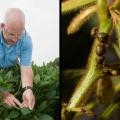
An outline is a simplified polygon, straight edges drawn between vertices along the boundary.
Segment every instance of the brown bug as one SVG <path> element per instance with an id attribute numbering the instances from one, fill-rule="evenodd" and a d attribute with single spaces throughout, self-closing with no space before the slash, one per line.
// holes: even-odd
<path id="1" fill-rule="evenodd" d="M 104 67 L 103 65 L 103 69 L 102 69 L 104 73 L 108 73 L 109 72 L 109 68 L 108 67 Z"/>
<path id="2" fill-rule="evenodd" d="M 91 32 L 90 32 L 92 37 L 95 38 L 97 37 L 98 29 L 97 27 L 93 27 L 91 30 Z"/>
<path id="3" fill-rule="evenodd" d="M 108 41 L 109 35 L 106 33 L 102 32 L 97 34 L 97 39 L 98 37 L 99 42 L 104 43 L 106 43 Z"/>
<path id="4" fill-rule="evenodd" d="M 96 52 L 98 56 L 103 56 L 105 52 L 105 46 L 101 44 L 100 44 L 96 46 Z"/>
<path id="5" fill-rule="evenodd" d="M 104 60 L 104 56 L 96 56 L 96 60 L 98 64 L 102 64 Z"/>
<path id="6" fill-rule="evenodd" d="M 104 103 L 110 103 L 111 102 L 114 95 L 114 89 L 113 84 L 110 78 L 108 77 L 102 76 L 104 77 L 100 77 L 97 82 L 97 84 L 96 97 L 98 102 L 103 104 Z"/>

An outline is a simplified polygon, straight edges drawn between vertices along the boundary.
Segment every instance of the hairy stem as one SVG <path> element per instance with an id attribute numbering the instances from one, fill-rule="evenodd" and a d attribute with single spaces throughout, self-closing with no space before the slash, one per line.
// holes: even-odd
<path id="1" fill-rule="evenodd" d="M 67 0 L 69 1 L 62 2 L 62 7 L 61 5 L 62 11 L 62 15 L 64 13 L 68 13 L 69 12 L 77 9 L 88 4 L 96 2 L 96 0 Z"/>
<path id="2" fill-rule="evenodd" d="M 86 98 L 86 97 L 92 86 L 96 80 L 101 74 L 101 73 L 100 69 L 97 69 L 96 56 L 95 51 L 96 45 L 98 42 L 99 41 L 95 40 L 92 50 L 91 54 L 90 54 L 88 62 L 89 62 L 88 66 L 88 70 L 85 76 L 84 75 L 82 79 L 82 83 L 81 84 L 81 79 L 79 82 L 74 92 L 72 97 L 71 98 L 69 103 L 67 107 L 67 110 L 70 111 L 74 108 L 78 106 L 76 105 L 80 105 L 78 104 L 84 102 L 84 101 Z"/>
<path id="3" fill-rule="evenodd" d="M 86 97 L 92 89 L 94 85 L 94 84 L 98 78 L 102 75 L 101 69 L 99 69 L 99 66 L 96 61 L 96 45 L 98 45 L 98 41 L 96 38 L 95 41 L 93 45 L 92 50 L 89 57 L 88 62 L 88 68 L 87 68 L 88 70 L 84 76 L 83 75 L 82 81 L 81 83 L 81 79 L 77 86 L 71 98 L 67 107 L 67 110 L 70 111 L 71 111 L 80 104 L 81 106 L 87 98 Z M 99 32 L 102 32 L 109 33 L 110 29 L 112 25 L 111 19 L 109 18 L 108 14 L 107 3 L 106 5 L 107 1 L 106 0 L 102 1 L 104 0 L 98 0 L 98 9 L 99 19 L 100 21 Z M 103 24 L 105 23 L 107 22 L 107 24 Z"/>
<path id="4" fill-rule="evenodd" d="M 112 22 L 110 18 L 108 17 L 110 17 L 109 14 L 110 16 L 108 9 L 108 5 L 107 0 L 99 0 L 97 1 L 98 9 L 98 13 L 100 25 L 99 26 L 99 32 L 103 32 L 108 33 L 110 30 L 112 26 Z"/>
<path id="5" fill-rule="evenodd" d="M 96 5 L 92 5 L 94 6 L 87 7 L 87 9 L 82 11 L 80 11 L 79 15 L 78 13 L 76 17 L 74 17 L 69 26 L 67 30 L 68 34 L 72 34 L 79 30 L 82 25 L 89 20 L 96 11 Z"/>

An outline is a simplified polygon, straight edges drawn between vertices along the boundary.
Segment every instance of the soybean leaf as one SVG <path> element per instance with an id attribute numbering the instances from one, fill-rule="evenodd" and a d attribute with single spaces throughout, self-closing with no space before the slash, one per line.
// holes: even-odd
<path id="1" fill-rule="evenodd" d="M 40 117 L 40 120 L 54 120 L 50 115 L 46 114 L 42 114 Z"/>
<path id="2" fill-rule="evenodd" d="M 39 108 L 40 112 L 41 112 L 47 108 L 47 101 L 43 101 L 40 105 Z"/>
<path id="3" fill-rule="evenodd" d="M 56 90 L 53 90 L 49 91 L 46 95 L 47 98 L 49 99 L 53 98 L 56 94 Z"/>
<path id="4" fill-rule="evenodd" d="M 34 78 L 35 85 L 36 83 L 37 85 L 40 81 L 40 75 L 38 74 L 36 74 Z"/>
<path id="5" fill-rule="evenodd" d="M 16 110 L 15 110 L 11 112 L 10 113 L 8 116 L 8 118 L 17 118 L 20 114 L 20 112 Z"/>
<path id="6" fill-rule="evenodd" d="M 10 84 L 6 84 L 8 83 L 2 82 L 0 80 L 0 92 L 7 91 L 12 91 L 12 85 Z"/>
<path id="7" fill-rule="evenodd" d="M 20 108 L 22 115 L 26 115 L 32 112 L 29 108 L 22 108 L 21 110 Z"/>

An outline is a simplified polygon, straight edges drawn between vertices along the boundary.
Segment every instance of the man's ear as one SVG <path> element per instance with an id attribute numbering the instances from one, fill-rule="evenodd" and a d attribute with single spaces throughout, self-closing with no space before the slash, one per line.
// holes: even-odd
<path id="1" fill-rule="evenodd" d="M 5 24 L 3 23 L 0 24 L 0 29 L 3 29 L 5 26 Z"/>

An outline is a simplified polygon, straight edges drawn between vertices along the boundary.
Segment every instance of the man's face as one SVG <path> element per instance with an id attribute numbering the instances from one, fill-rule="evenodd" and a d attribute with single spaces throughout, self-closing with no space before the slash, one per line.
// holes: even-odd
<path id="1" fill-rule="evenodd" d="M 14 27 L 9 27 L 5 25 L 4 25 L 3 29 L 3 33 L 5 40 L 6 43 L 12 45 L 16 43 L 20 38 L 24 33 L 25 35 L 25 30 L 23 29 L 18 29 Z"/>

